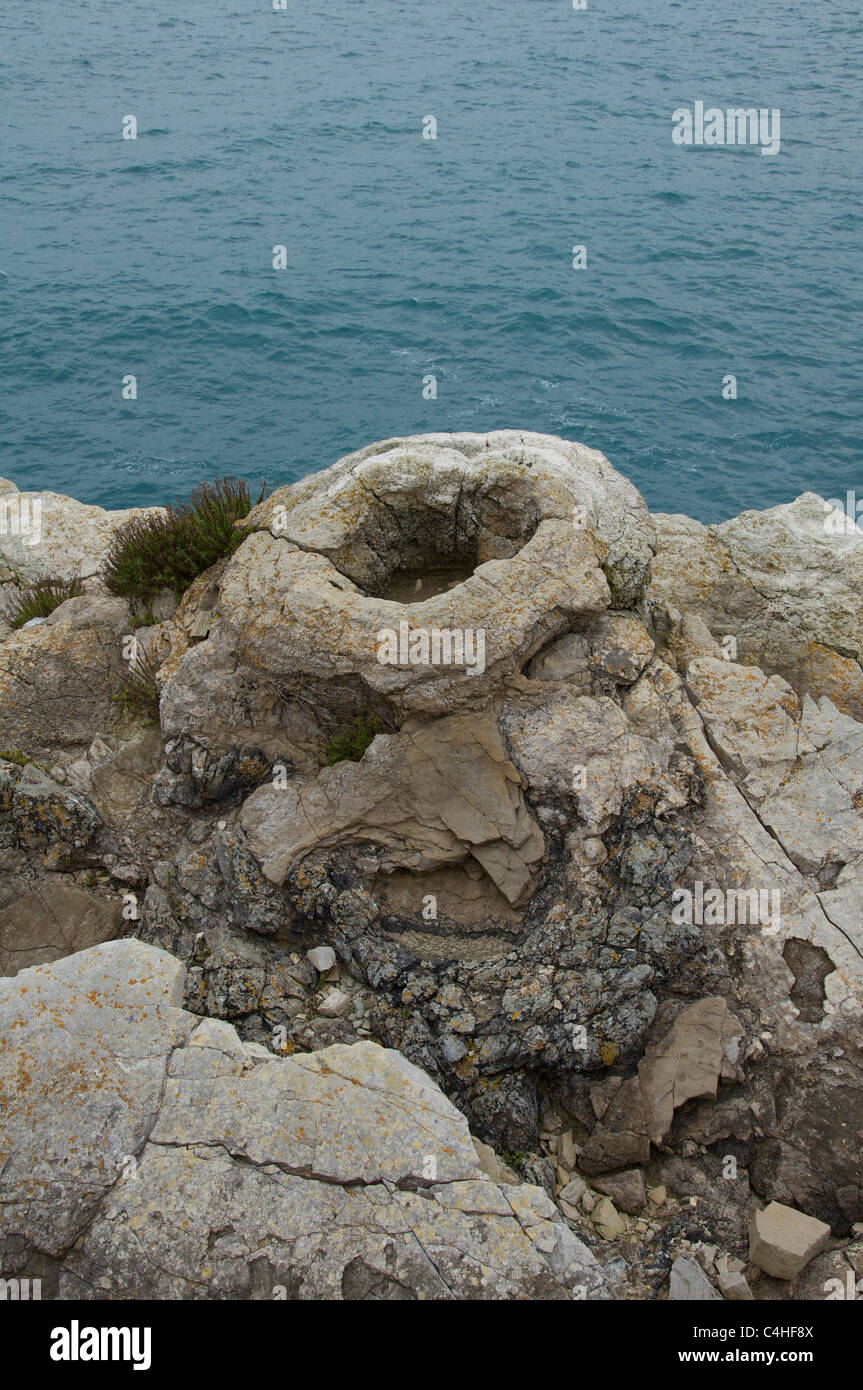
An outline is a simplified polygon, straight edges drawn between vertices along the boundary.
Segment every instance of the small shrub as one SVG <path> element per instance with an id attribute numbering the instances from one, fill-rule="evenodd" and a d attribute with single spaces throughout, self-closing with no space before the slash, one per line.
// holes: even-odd
<path id="1" fill-rule="evenodd" d="M 156 680 L 157 667 L 150 651 L 139 652 L 137 659 L 130 663 L 124 677 L 122 686 L 116 698 L 129 712 L 143 717 L 147 722 L 158 723 L 159 715 L 159 692 Z"/>
<path id="2" fill-rule="evenodd" d="M 326 765 L 331 766 L 343 760 L 359 761 L 377 734 L 383 731 L 381 720 L 374 714 L 367 715 L 359 714 L 327 743 L 324 754 Z"/>
<path id="3" fill-rule="evenodd" d="M 6 610 L 6 619 L 13 629 L 19 629 L 33 617 L 47 617 L 67 599 L 84 595 L 83 581 L 78 576 L 67 579 L 43 574 L 24 587 L 11 599 Z"/>
<path id="4" fill-rule="evenodd" d="M 105 583 L 110 591 L 146 607 L 166 588 L 172 589 L 179 598 L 198 575 L 235 551 L 248 532 L 233 525 L 248 515 L 252 505 L 246 481 L 228 477 L 202 484 L 192 492 L 190 502 L 168 507 L 164 515 L 132 518 L 116 531 L 107 554 L 104 571 Z M 266 490 L 262 488 L 258 501 L 263 499 Z"/>

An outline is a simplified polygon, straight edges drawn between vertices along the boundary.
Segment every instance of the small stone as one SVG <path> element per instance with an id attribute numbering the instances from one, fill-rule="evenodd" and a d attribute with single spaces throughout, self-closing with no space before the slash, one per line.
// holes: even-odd
<path id="1" fill-rule="evenodd" d="M 328 946 L 319 946 L 306 951 L 306 957 L 320 974 L 330 970 L 336 964 L 336 957 L 333 948 Z"/>
<path id="2" fill-rule="evenodd" d="M 336 1018 L 342 1016 L 347 1010 L 350 1004 L 350 996 L 338 989 L 333 989 L 323 998 L 318 1007 L 318 1013 L 325 1018 Z"/>
<path id="3" fill-rule="evenodd" d="M 607 1239 L 613 1239 L 623 1234 L 626 1228 L 625 1223 L 610 1198 L 603 1196 L 596 1205 L 593 1217 L 593 1221 L 600 1233 Z"/>
<path id="4" fill-rule="evenodd" d="M 593 1179 L 593 1185 L 596 1190 L 609 1196 L 620 1210 L 632 1215 L 641 1211 L 645 1204 L 646 1198 L 645 1182 L 642 1170 L 636 1168 L 610 1173 Z"/>
<path id="5" fill-rule="evenodd" d="M 451 1034 L 444 1038 L 441 1049 L 444 1060 L 450 1064 L 454 1064 L 460 1061 L 466 1055 L 467 1049 L 465 1043 L 460 1039 Z"/>
<path id="6" fill-rule="evenodd" d="M 571 1180 L 561 1191 L 559 1195 L 560 1200 L 565 1202 L 574 1208 L 577 1208 L 584 1198 L 588 1191 L 586 1182 L 581 1178 L 575 1175 Z"/>
<path id="7" fill-rule="evenodd" d="M 754 1213 L 750 1221 L 749 1234 L 749 1260 L 772 1277 L 791 1280 L 825 1247 L 831 1233 L 829 1225 L 783 1204 L 772 1201 L 768 1206 Z"/>
<path id="8" fill-rule="evenodd" d="M 123 885 L 134 887 L 144 885 L 147 880 L 146 872 L 137 864 L 116 864 L 111 870 L 110 875 L 111 879 Z"/>
<path id="9" fill-rule="evenodd" d="M 557 1153 L 560 1164 L 571 1171 L 575 1166 L 577 1154 L 574 1139 L 571 1131 L 565 1131 L 558 1137 L 557 1146 Z"/>
<path id="10" fill-rule="evenodd" d="M 720 1272 L 718 1276 L 719 1288 L 727 1301 L 753 1301 L 754 1296 L 745 1277 L 739 1272 L 730 1272 L 724 1273 Z"/>
<path id="11" fill-rule="evenodd" d="M 714 1289 L 701 1267 L 687 1255 L 680 1255 L 675 1260 L 671 1268 L 668 1301 L 700 1301 L 721 1300 L 721 1295 Z"/>
<path id="12" fill-rule="evenodd" d="M 660 1207 L 665 1204 L 667 1197 L 667 1192 L 665 1186 L 659 1186 L 648 1189 L 648 1199 L 655 1207 Z"/>

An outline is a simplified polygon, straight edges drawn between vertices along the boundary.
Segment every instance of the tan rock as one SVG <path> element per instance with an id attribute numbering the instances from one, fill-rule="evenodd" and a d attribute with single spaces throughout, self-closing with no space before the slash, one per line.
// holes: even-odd
<path id="1" fill-rule="evenodd" d="M 597 1203 L 592 1214 L 592 1219 L 599 1232 L 607 1240 L 615 1239 L 626 1231 L 626 1224 L 611 1200 L 604 1196 Z"/>
<path id="2" fill-rule="evenodd" d="M 749 1261 L 773 1277 L 788 1280 L 793 1279 L 825 1246 L 830 1237 L 830 1227 L 825 1223 L 778 1202 L 771 1202 L 768 1206 L 752 1214 L 749 1230 Z"/>
<path id="3" fill-rule="evenodd" d="M 25 968 L 53 961 L 115 937 L 123 928 L 120 898 L 111 900 L 50 878 L 0 911 L 0 976 L 13 976 Z"/>
<path id="4" fill-rule="evenodd" d="M 281 883 L 306 852 L 325 845 L 372 842 L 383 851 L 382 872 L 403 868 L 422 871 L 474 858 L 509 902 L 515 903 L 530 889 L 531 867 L 543 854 L 544 838 L 525 805 L 518 774 L 507 756 L 495 723 L 485 716 L 464 714 L 422 725 L 406 727 L 397 735 L 378 735 L 359 763 L 345 762 L 324 770 L 306 786 L 262 786 L 244 804 L 240 821 L 251 849 L 271 882 Z"/>

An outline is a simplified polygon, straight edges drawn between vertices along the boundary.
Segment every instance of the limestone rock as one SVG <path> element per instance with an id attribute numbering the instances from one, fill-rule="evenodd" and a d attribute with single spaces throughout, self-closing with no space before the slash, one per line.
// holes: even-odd
<path id="1" fill-rule="evenodd" d="M 578 1163 L 587 1174 L 601 1174 L 647 1161 L 651 1143 L 660 1144 L 670 1128 L 675 1110 L 695 1097 L 715 1097 L 728 1046 L 742 1034 L 741 1026 L 729 1010 L 725 998 L 710 996 L 682 1009 L 665 1037 L 647 1050 L 638 1065 L 637 1074 L 625 1080 L 612 1099 L 602 1121 L 584 1147 Z"/>
<path id="2" fill-rule="evenodd" d="M 381 582 L 391 567 L 394 548 L 398 567 L 408 569 L 427 557 L 430 538 L 438 554 L 476 548 L 480 561 L 514 554 L 542 519 L 559 519 L 596 535 L 606 553 L 604 565 L 617 605 L 625 607 L 639 595 L 653 548 L 652 524 L 640 494 L 596 451 L 550 436 L 512 430 L 480 434 L 437 434 L 382 441 L 341 459 L 329 469 L 273 493 L 250 514 L 249 524 L 266 528 L 303 548 L 325 554 L 338 569 L 364 588 Z"/>
<path id="3" fill-rule="evenodd" d="M 343 762 L 323 771 L 306 786 L 263 786 L 244 802 L 240 823 L 269 881 L 280 884 L 303 855 L 320 846 L 370 842 L 382 852 L 381 867 L 386 873 L 401 868 L 423 871 L 473 858 L 510 902 L 516 902 L 529 888 L 531 866 L 543 855 L 543 837 L 524 802 L 518 774 L 508 759 L 495 724 L 482 715 L 458 715 L 429 724 L 407 727 L 397 735 L 378 735 L 359 763 Z"/>
<path id="4" fill-rule="evenodd" d="M 454 589 L 411 605 L 366 595 L 322 554 L 308 552 L 266 532 L 255 532 L 240 547 L 223 576 L 219 606 L 222 633 L 245 667 L 266 674 L 271 682 L 303 680 L 334 684 L 349 678 L 358 679 L 402 713 L 443 714 L 485 702 L 544 643 L 580 615 L 600 614 L 609 601 L 608 587 L 589 537 L 563 520 L 545 520 L 513 558 L 486 561 Z M 411 633 L 430 643 L 433 632 L 458 633 L 464 649 L 410 650 Z M 399 641 L 404 630 L 404 649 L 389 655 L 385 640 Z"/>
<path id="5" fill-rule="evenodd" d="M 749 1260 L 774 1278 L 789 1280 L 795 1278 L 814 1256 L 823 1250 L 830 1236 L 830 1226 L 780 1203 L 771 1202 L 768 1206 L 753 1213 L 750 1223 Z"/>
<path id="6" fill-rule="evenodd" d="M 116 627 L 122 626 L 114 599 L 87 598 L 70 600 L 69 604 L 86 605 L 86 614 L 79 606 L 70 620 L 47 621 L 38 627 L 13 631 L 0 646 L 0 747 L 23 749 L 26 753 L 89 744 L 95 734 L 117 724 L 122 714 L 113 698 L 119 693 L 126 668 Z M 87 627 L 80 626 L 86 617 Z"/>
<path id="7" fill-rule="evenodd" d="M 680 794 L 667 774 L 675 745 L 669 737 L 644 737 L 630 722 L 625 712 L 609 697 L 592 698 L 564 686 L 551 689 L 550 694 L 507 700 L 502 721 L 515 762 L 535 795 L 556 795 L 573 799 L 590 835 L 606 829 L 612 816 L 619 814 L 626 791 L 633 786 L 649 782 L 660 784 L 672 803 Z"/>
<path id="8" fill-rule="evenodd" d="M 306 957 L 320 974 L 332 969 L 336 962 L 336 956 L 334 950 L 327 946 L 319 946 L 306 951 Z"/>
<path id="9" fill-rule="evenodd" d="M 640 1168 L 624 1170 L 593 1178 L 593 1186 L 595 1190 L 610 1197 L 618 1209 L 630 1215 L 636 1215 L 644 1208 L 646 1201 L 646 1186 L 643 1172 Z"/>
<path id="10" fill-rule="evenodd" d="M 288 1298 L 607 1298 L 611 1295 L 596 1259 L 572 1233 L 545 1195 L 529 1185 L 497 1185 L 484 1175 L 463 1117 L 421 1072 L 396 1053 L 366 1043 L 282 1059 L 240 1038 L 221 1020 L 198 1020 L 177 1006 L 184 972 L 171 956 L 124 939 L 30 970 L 0 984 L 0 1249 L 4 1271 L 22 1276 L 47 1255 L 54 1259 L 53 1295 L 61 1298 L 272 1298 L 282 1291 Z"/>
<path id="11" fill-rule="evenodd" d="M 590 665 L 593 670 L 608 677 L 617 684 L 629 686 L 635 682 L 649 662 L 654 652 L 654 643 L 641 623 L 630 613 L 607 612 L 594 621 L 589 630 L 591 650 Z"/>
<path id="12" fill-rule="evenodd" d="M 598 1202 L 592 1213 L 592 1220 L 598 1231 L 605 1239 L 612 1240 L 624 1233 L 626 1228 L 625 1223 L 611 1200 L 605 1195 Z"/>
<path id="13" fill-rule="evenodd" d="M 830 507 L 818 496 L 807 492 L 793 502 L 761 512 L 747 512 L 718 526 L 706 526 L 683 516 L 656 515 L 657 549 L 646 599 L 651 610 L 673 623 L 685 613 L 701 617 L 715 638 L 735 637 L 739 660 L 782 675 L 800 695 L 827 696 L 844 712 L 863 719 L 863 532 L 831 528 Z"/>
<path id="14" fill-rule="evenodd" d="M 42 572 L 66 578 L 78 576 L 83 579 L 97 576 L 102 567 L 114 532 L 124 523 L 132 518 L 164 514 L 164 508 L 137 508 L 108 511 L 53 492 L 20 492 L 12 484 L 3 493 L 3 506 L 17 526 L 9 524 L 0 529 L 0 578 L 18 575 L 25 584 Z"/>
<path id="15" fill-rule="evenodd" d="M 318 1006 L 318 1013 L 324 1018 L 337 1018 L 342 1016 L 350 1006 L 350 996 L 340 989 L 334 989 L 326 993 Z"/>
<path id="16" fill-rule="evenodd" d="M 39 767 L 29 763 L 22 769 L 16 765 L 0 760 L 0 838 L 5 835 L 25 853 L 48 856 L 54 867 L 59 867 L 62 860 L 86 849 L 92 842 L 100 827 L 100 819 L 93 805 L 83 796 L 58 784 Z"/>
<path id="17" fill-rule="evenodd" d="M 0 976 L 11 976 L 28 967 L 53 961 L 115 937 L 122 928 L 121 904 L 119 898 L 112 902 L 69 884 L 48 880 L 0 910 Z"/>
<path id="18" fill-rule="evenodd" d="M 720 1272 L 717 1277 L 720 1290 L 724 1298 L 728 1301 L 754 1301 L 754 1296 L 748 1282 L 742 1273 L 729 1271 L 724 1273 Z"/>

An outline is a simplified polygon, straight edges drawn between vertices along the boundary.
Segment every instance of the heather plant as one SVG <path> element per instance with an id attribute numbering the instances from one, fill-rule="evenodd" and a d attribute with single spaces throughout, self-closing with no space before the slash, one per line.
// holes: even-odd
<path id="1" fill-rule="evenodd" d="M 157 666 L 150 651 L 139 649 L 136 659 L 128 664 L 121 688 L 116 698 L 130 713 L 143 717 L 146 722 L 158 723 L 159 713 L 159 692 L 156 680 Z"/>
<path id="2" fill-rule="evenodd" d="M 48 575 L 41 575 L 19 590 L 8 603 L 5 614 L 6 620 L 13 629 L 19 629 L 27 622 L 36 617 L 46 618 L 68 598 L 81 596 L 84 592 L 83 582 L 79 577 L 64 578 Z"/>
<path id="3" fill-rule="evenodd" d="M 219 560 L 233 554 L 248 532 L 234 525 L 248 515 L 252 505 L 246 480 L 225 477 L 212 483 L 203 483 L 194 490 L 188 503 L 168 506 L 164 514 L 132 517 L 116 531 L 106 557 L 104 575 L 106 585 L 112 593 L 125 597 L 137 607 L 148 607 L 162 590 L 171 589 L 179 598 L 197 576 Z M 258 501 L 263 499 L 266 490 L 262 488 Z"/>

